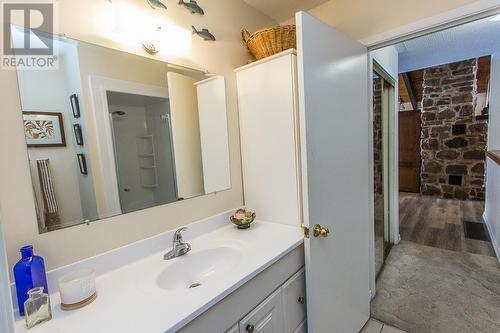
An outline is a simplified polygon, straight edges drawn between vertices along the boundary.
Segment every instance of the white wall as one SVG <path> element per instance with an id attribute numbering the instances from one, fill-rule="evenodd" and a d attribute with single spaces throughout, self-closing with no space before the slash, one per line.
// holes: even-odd
<path id="1" fill-rule="evenodd" d="M 76 155 L 73 145 L 72 115 L 70 110 L 69 99 L 66 87 L 64 67 L 60 66 L 58 70 L 43 71 L 21 70 L 18 74 L 22 111 L 57 112 L 62 113 L 66 147 L 44 147 L 28 148 L 31 172 L 35 188 L 40 189 L 36 160 L 45 158 L 49 159 L 56 197 L 58 203 L 60 220 L 62 224 L 82 221 L 82 210 L 77 172 L 77 162 Z"/>
<path id="2" fill-rule="evenodd" d="M 389 121 L 389 132 L 390 140 L 389 145 L 391 154 L 389 156 L 389 171 L 390 195 L 389 209 L 391 242 L 396 244 L 399 243 L 399 220 L 398 161 L 398 116 L 397 112 L 399 103 L 398 98 L 398 53 L 394 45 L 369 52 L 370 62 L 369 69 L 370 85 L 373 80 L 373 61 L 376 61 L 395 81 L 395 96 L 394 101 L 396 108 Z M 373 297 L 376 291 L 376 279 L 375 256 L 374 250 L 375 242 L 375 231 L 373 227 L 370 233 L 370 290 Z M 370 172 L 371 188 L 373 189 L 373 141 L 370 144 Z M 372 191 L 370 194 L 370 220 L 374 222 L 374 196 Z M 373 133 L 373 103 L 370 103 L 370 127 L 369 131 Z M 373 87 L 370 88 L 370 100 L 373 100 Z M 371 140 L 373 140 L 373 136 L 370 136 Z"/>
<path id="3" fill-rule="evenodd" d="M 488 157 L 487 160 L 486 200 L 485 206 L 484 219 L 487 225 L 488 229 L 497 257 L 500 263 L 500 165 Z"/>
<path id="4" fill-rule="evenodd" d="M 62 63 L 66 81 L 67 96 L 66 100 L 68 104 L 67 108 L 70 110 L 71 104 L 69 98 L 70 95 L 75 94 L 78 96 L 80 109 L 81 114 L 85 115 L 86 111 L 86 107 L 82 100 L 82 83 L 80 79 L 80 70 L 78 52 L 77 46 L 72 43 L 63 41 L 60 44 L 64 51 L 64 55 Z M 77 176 L 78 180 L 83 219 L 88 220 L 93 220 L 98 218 L 97 210 L 97 206 L 92 173 L 92 166 L 88 162 L 88 174 L 84 175 L 77 171 Z M 84 115 L 79 118 L 73 120 L 73 123 L 79 123 L 81 127 L 84 144 L 83 146 L 77 146 L 72 127 L 69 136 L 73 145 L 78 153 L 84 153 L 88 158 L 89 154 L 89 148 L 87 125 Z"/>
<path id="5" fill-rule="evenodd" d="M 3 208 L 3 221 L 10 269 L 18 259 L 19 248 L 26 243 L 33 243 L 38 253 L 44 257 L 49 270 L 159 233 L 220 212 L 240 206 L 243 202 L 242 196 L 237 105 L 235 80 L 233 69 L 244 64 L 251 58 L 241 40 L 240 29 L 243 25 L 251 31 L 277 23 L 239 0 L 226 0 L 208 1 L 203 4 L 206 15 L 193 17 L 183 6 L 171 5 L 168 10 L 153 10 L 145 0 L 113 1 L 113 5 L 109 1 L 94 0 L 82 1 L 58 0 L 60 31 L 70 37 L 146 56 L 140 44 L 127 33 L 114 33 L 111 26 L 114 8 L 129 8 L 127 15 L 146 17 L 146 20 L 135 20 L 133 25 L 126 21 L 130 27 L 136 29 L 156 20 L 179 26 L 188 32 L 190 46 L 184 50 L 179 51 L 176 44 L 170 44 L 171 49 L 156 55 L 157 59 L 208 70 L 225 76 L 227 80 L 227 106 L 232 185 L 230 190 L 98 221 L 40 235 L 37 228 L 21 115 L 16 75 L 15 71 L 0 70 L 0 91 L 2 103 L 2 120 L 0 124 L 0 154 L 9 158 L 8 163 L 0 163 L 0 203 Z M 190 24 L 209 28 L 217 36 L 218 42 L 205 42 L 197 36 L 190 36 Z"/>
<path id="6" fill-rule="evenodd" d="M 398 62 L 398 54 L 397 50 L 395 46 L 387 47 L 371 51 L 370 54 L 372 59 L 376 61 L 380 66 L 382 66 L 387 73 L 392 76 L 393 79 L 397 81 L 398 79 L 398 72 L 399 74 L 398 67 L 399 67 Z"/>
<path id="7" fill-rule="evenodd" d="M 490 90 L 489 103 L 489 112 L 488 135 L 487 144 L 488 150 L 496 150 L 500 149 L 500 53 L 492 55 L 491 62 Z"/>

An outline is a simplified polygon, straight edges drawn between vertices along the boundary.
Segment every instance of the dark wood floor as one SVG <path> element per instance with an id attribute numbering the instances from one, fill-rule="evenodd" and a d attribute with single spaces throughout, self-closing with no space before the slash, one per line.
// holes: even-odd
<path id="1" fill-rule="evenodd" d="M 464 231 L 463 220 L 478 223 L 483 223 L 482 215 L 484 210 L 484 202 L 476 201 L 463 201 L 437 198 L 410 193 L 400 193 L 400 231 L 401 239 L 424 245 L 455 251 L 479 254 L 491 256 L 495 256 L 494 251 L 490 242 L 467 238 L 465 238 Z"/>

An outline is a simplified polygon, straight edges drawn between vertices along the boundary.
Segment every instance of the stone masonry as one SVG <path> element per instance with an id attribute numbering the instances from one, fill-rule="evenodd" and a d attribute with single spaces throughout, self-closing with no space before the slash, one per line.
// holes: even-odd
<path id="1" fill-rule="evenodd" d="M 381 78 L 377 77 L 373 79 L 373 142 L 374 164 L 374 190 L 375 196 L 381 196 L 383 193 L 383 165 L 382 140 L 383 136 L 382 131 L 382 82 Z"/>
<path id="2" fill-rule="evenodd" d="M 464 61 L 430 68 L 424 70 L 423 83 L 421 157 L 422 161 L 421 176 L 421 193 L 427 195 L 434 195 L 446 198 L 484 200 L 485 159 L 487 126 L 486 120 L 475 120 L 474 109 L 476 99 L 477 73 L 477 58 Z"/>

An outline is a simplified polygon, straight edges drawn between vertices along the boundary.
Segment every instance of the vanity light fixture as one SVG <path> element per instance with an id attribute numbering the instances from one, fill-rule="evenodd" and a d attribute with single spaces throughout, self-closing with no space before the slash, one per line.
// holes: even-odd
<path id="1" fill-rule="evenodd" d="M 157 54 L 158 52 L 158 50 L 156 48 L 155 44 L 154 44 L 150 42 L 143 42 L 142 45 L 143 49 L 148 53 L 152 55 Z"/>
<path id="2" fill-rule="evenodd" d="M 158 37 L 162 30 L 162 28 L 163 27 L 159 26 L 154 34 L 155 35 L 154 37 L 156 38 L 151 39 L 148 41 L 143 41 L 142 44 L 143 49 L 148 53 L 152 55 L 159 53 L 156 45 L 159 39 Z"/>

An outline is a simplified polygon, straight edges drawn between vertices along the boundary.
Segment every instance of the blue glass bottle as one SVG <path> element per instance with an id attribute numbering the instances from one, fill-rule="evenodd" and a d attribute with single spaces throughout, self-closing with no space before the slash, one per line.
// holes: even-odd
<path id="1" fill-rule="evenodd" d="M 24 317 L 24 304 L 28 297 L 28 291 L 36 287 L 44 287 L 44 291 L 48 294 L 47 281 L 45 267 L 43 258 L 33 254 L 33 246 L 29 245 L 21 248 L 20 250 L 22 257 L 14 267 L 14 274 L 20 315 Z"/>

